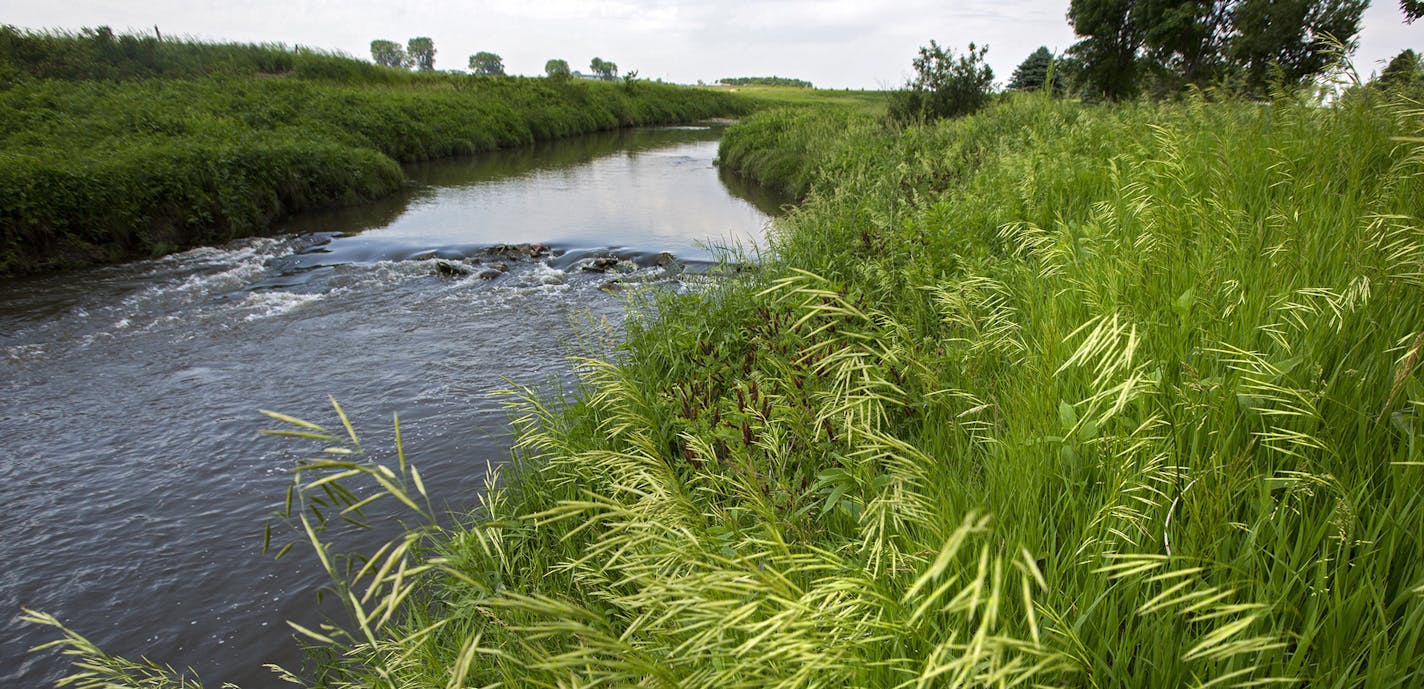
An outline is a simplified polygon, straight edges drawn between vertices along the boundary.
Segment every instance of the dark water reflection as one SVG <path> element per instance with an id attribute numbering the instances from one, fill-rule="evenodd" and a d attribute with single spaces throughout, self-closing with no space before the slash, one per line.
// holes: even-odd
<path id="1" fill-rule="evenodd" d="M 229 680 L 247 687 L 279 686 L 261 663 L 299 661 L 286 618 L 310 625 L 320 619 L 312 595 L 324 580 L 301 548 L 279 563 L 260 553 L 265 517 L 281 506 L 289 469 L 307 447 L 260 436 L 263 407 L 335 425 L 326 397 L 341 399 L 371 447 L 391 446 L 390 415 L 399 412 L 407 447 L 439 504 L 457 512 L 474 504 L 488 467 L 508 457 L 504 412 L 489 392 L 516 382 L 563 381 L 575 323 L 604 322 L 615 341 L 625 302 L 605 289 L 614 280 L 684 290 L 683 265 L 711 259 L 705 241 L 755 243 L 777 201 L 722 182 L 712 164 L 718 132 L 704 128 L 620 132 L 411 168 L 408 192 L 376 203 L 294 219 L 284 235 L 80 273 L 0 283 L 0 560 L 0 687 L 45 687 L 65 666 L 60 656 L 24 652 L 52 635 L 12 621 L 21 606 L 50 611 L 112 653 L 194 667 L 211 688 Z M 491 256 L 490 244 L 549 243 L 542 255 Z M 431 255 L 445 256 L 467 273 L 441 273 Z M 677 266 L 658 258 L 660 251 L 677 257 Z M 473 273 L 501 267 L 490 280 Z"/>

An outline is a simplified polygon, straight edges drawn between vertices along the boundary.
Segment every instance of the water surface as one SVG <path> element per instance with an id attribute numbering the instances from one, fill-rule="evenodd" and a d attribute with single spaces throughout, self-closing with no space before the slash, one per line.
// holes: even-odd
<path id="1" fill-rule="evenodd" d="M 757 245 L 775 200 L 722 181 L 712 163 L 718 131 L 707 128 L 673 128 L 608 134 L 408 168 L 413 183 L 405 193 L 367 205 L 296 218 L 280 234 L 146 261 L 42 278 L 0 282 L 0 524 L 0 613 L 7 621 L 0 643 L 0 687 L 46 687 L 65 667 L 58 655 L 24 652 L 52 635 L 12 621 L 21 606 L 51 612 L 111 653 L 194 667 L 207 685 L 280 686 L 261 664 L 299 662 L 285 619 L 311 624 L 319 619 L 313 595 L 324 579 L 302 549 L 277 563 L 260 552 L 266 517 L 281 507 L 289 469 L 308 447 L 258 435 L 265 407 L 335 426 L 327 395 L 340 399 L 371 447 L 391 446 L 390 416 L 399 412 L 407 448 L 438 504 L 458 512 L 475 503 L 488 467 L 507 458 L 509 438 L 495 389 L 567 379 L 573 334 L 603 328 L 614 342 L 630 288 L 684 289 L 715 258 L 709 244 Z"/>

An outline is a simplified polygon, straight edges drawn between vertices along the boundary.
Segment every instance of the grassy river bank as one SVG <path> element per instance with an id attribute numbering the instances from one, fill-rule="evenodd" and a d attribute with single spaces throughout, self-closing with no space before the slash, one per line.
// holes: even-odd
<path id="1" fill-rule="evenodd" d="M 194 44 L 128 36 L 27 34 L 0 26 L 0 275 L 46 271 L 149 256 L 266 232 L 280 217 L 303 210 L 365 201 L 393 192 L 404 183 L 399 163 L 465 154 L 619 127 L 680 122 L 747 111 L 746 101 L 726 94 L 647 82 L 621 83 L 411 73 L 317 52 L 274 46 Z"/>
<path id="2" fill-rule="evenodd" d="M 778 224 L 762 268 L 699 291 L 655 296 L 612 358 L 582 360 L 582 385 L 568 404 L 522 390 L 509 397 L 521 443 L 481 509 L 457 527 L 419 526 L 371 558 L 342 559 L 325 526 L 365 480 L 422 514 L 424 485 L 401 453 L 362 455 L 355 435 L 285 419 L 282 426 L 325 447 L 296 477 L 291 515 L 316 543 L 353 620 L 306 633 L 328 649 L 318 686 L 1114 687 L 1227 686 L 1402 687 L 1420 684 L 1424 670 L 1424 258 L 1424 114 L 1415 106 L 1360 92 L 1325 107 L 1302 101 L 1089 106 L 1031 96 L 1006 98 L 977 116 L 898 130 L 860 113 L 808 109 L 757 113 L 725 135 L 723 165 L 804 195 L 805 203 Z M 100 677 L 134 669 L 87 649 Z"/>

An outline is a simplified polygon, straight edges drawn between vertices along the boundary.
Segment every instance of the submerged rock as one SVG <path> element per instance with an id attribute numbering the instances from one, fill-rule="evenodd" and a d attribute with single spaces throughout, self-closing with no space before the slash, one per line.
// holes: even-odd
<path id="1" fill-rule="evenodd" d="M 436 260 L 434 263 L 436 273 L 443 277 L 460 277 L 467 276 L 473 273 L 474 269 L 470 266 L 461 262 L 445 260 Z"/>
<path id="2" fill-rule="evenodd" d="M 537 243 L 532 244 L 500 244 L 489 247 L 483 252 L 488 256 L 513 260 L 538 258 L 546 256 L 552 251 L 548 245 Z"/>
<path id="3" fill-rule="evenodd" d="M 580 266 L 583 271 L 590 272 L 604 273 L 617 267 L 620 262 L 618 258 L 614 257 L 597 257 L 584 260 Z"/>
<path id="4" fill-rule="evenodd" d="M 652 265 L 662 267 L 668 274 L 675 275 L 683 272 L 684 267 L 670 252 L 660 252 L 651 261 Z"/>

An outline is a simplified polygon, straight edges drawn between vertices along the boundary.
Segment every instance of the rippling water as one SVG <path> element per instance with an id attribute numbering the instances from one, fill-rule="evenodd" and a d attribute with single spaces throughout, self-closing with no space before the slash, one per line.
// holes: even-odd
<path id="1" fill-rule="evenodd" d="M 624 311 L 623 290 L 650 285 L 683 290 L 713 257 L 707 243 L 756 246 L 775 201 L 720 177 L 712 164 L 718 132 L 704 127 L 615 133 L 408 169 L 414 183 L 407 193 L 378 203 L 294 219 L 283 234 L 141 262 L 44 278 L 0 282 L 0 560 L 0 612 L 8 619 L 0 643 L 0 687 L 47 686 L 65 667 L 59 655 L 25 653 L 53 635 L 12 620 L 22 606 L 54 613 L 109 652 L 193 667 L 209 687 L 231 680 L 249 688 L 278 685 L 262 663 L 298 664 L 299 657 L 284 620 L 317 621 L 314 593 L 324 580 L 311 560 L 298 555 L 276 562 L 261 553 L 263 524 L 281 504 L 300 445 L 260 436 L 262 407 L 334 425 L 327 395 L 340 399 L 371 447 L 391 446 L 390 414 L 400 413 L 405 444 L 437 502 L 456 512 L 474 504 L 488 466 L 507 458 L 509 441 L 501 407 L 488 393 L 512 382 L 538 384 L 565 379 L 576 324 L 605 321 L 615 336 Z"/>

